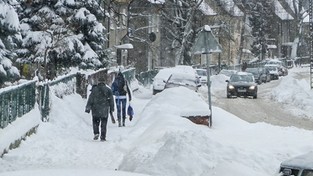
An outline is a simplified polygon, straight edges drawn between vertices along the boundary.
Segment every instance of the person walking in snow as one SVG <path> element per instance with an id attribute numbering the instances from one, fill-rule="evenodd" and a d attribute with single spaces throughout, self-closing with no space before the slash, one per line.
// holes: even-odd
<path id="1" fill-rule="evenodd" d="M 106 141 L 107 125 L 109 111 L 114 112 L 114 104 L 113 95 L 111 89 L 105 83 L 105 79 L 102 77 L 100 77 L 97 85 L 93 87 L 87 101 L 87 106 L 86 104 L 85 112 L 89 113 L 91 109 L 92 115 L 92 121 L 94 137 L 94 140 L 98 140 L 100 135 L 100 141 Z M 99 136 L 99 125 L 101 128 L 101 132 Z"/>
<path id="2" fill-rule="evenodd" d="M 126 112 L 127 95 L 128 93 L 129 102 L 130 102 L 132 98 L 131 96 L 131 92 L 127 82 L 121 72 L 119 72 L 113 82 L 111 87 L 114 97 L 115 95 L 115 100 L 117 112 L 118 124 L 119 127 L 124 126 L 125 126 Z M 121 117 L 122 119 L 122 124 L 121 121 Z"/>

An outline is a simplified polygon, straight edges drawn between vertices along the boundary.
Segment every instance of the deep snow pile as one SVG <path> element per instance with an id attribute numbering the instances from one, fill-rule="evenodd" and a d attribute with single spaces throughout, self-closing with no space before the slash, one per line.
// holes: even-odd
<path id="1" fill-rule="evenodd" d="M 141 87 L 135 92 L 132 104 L 135 110 L 135 117 L 131 122 L 127 120 L 126 127 L 120 128 L 108 121 L 107 142 L 92 141 L 91 115 L 83 112 L 86 100 L 77 95 L 64 96 L 62 100 L 53 96 L 53 104 L 50 121 L 46 123 L 41 122 L 37 134 L 30 137 L 22 143 L 21 147 L 11 151 L 0 160 L 0 176 L 14 176 L 9 171 L 16 171 L 22 175 L 40 175 L 51 176 L 57 172 L 59 176 L 71 174 L 76 170 L 75 175 L 80 176 L 88 174 L 93 175 L 111 175 L 116 170 L 116 175 L 128 175 L 139 173 L 150 175 L 175 176 L 188 176 L 193 175 L 202 176 L 213 175 L 232 176 L 236 175 L 245 176 L 263 176 L 276 175 L 281 162 L 293 156 L 313 150 L 313 144 L 308 141 L 313 141 L 313 132 L 293 127 L 283 127 L 275 126 L 264 123 L 248 123 L 221 109 L 213 106 L 213 125 L 211 129 L 206 126 L 194 124 L 186 118 L 182 118 L 177 107 L 187 103 L 182 101 L 190 101 L 190 97 L 200 96 L 187 88 L 174 88 L 168 89 L 152 97 L 152 91 Z M 117 171 L 126 171 L 121 174 Z M 180 98 L 169 98 L 180 96 Z"/>
<path id="2" fill-rule="evenodd" d="M 313 119 L 313 92 L 311 88 L 310 89 L 309 70 L 311 68 L 307 67 L 302 68 L 296 67 L 298 68 L 293 68 L 291 72 L 289 73 L 288 77 L 282 77 L 281 83 L 276 87 L 272 91 L 271 98 L 274 100 L 284 104 L 287 108 L 285 109 L 291 112 L 300 117 L 310 118 Z"/>

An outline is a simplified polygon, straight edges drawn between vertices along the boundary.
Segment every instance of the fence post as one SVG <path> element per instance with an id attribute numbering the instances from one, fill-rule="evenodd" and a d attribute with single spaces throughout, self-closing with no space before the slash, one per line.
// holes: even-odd
<path id="1" fill-rule="evenodd" d="M 38 86 L 39 98 L 39 103 L 38 101 L 40 111 L 41 113 L 41 117 L 43 122 L 45 122 L 49 120 L 48 117 L 50 109 L 49 104 L 49 85 L 47 84 L 42 85 Z"/>
<path id="2" fill-rule="evenodd" d="M 4 124 L 5 121 L 4 116 L 5 118 L 4 113 L 4 94 L 0 94 L 0 128 L 4 128 L 5 125 Z"/>
<path id="3" fill-rule="evenodd" d="M 76 86 L 76 92 L 82 96 L 82 98 L 87 98 L 87 82 L 86 77 L 85 75 L 78 72 L 76 76 L 76 81 L 77 79 Z"/>

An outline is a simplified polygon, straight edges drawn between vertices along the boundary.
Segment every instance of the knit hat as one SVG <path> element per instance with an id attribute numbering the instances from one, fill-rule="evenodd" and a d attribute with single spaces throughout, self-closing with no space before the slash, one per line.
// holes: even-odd
<path id="1" fill-rule="evenodd" d="M 100 83 L 101 82 L 105 82 L 106 81 L 104 77 L 99 77 L 98 82 Z"/>
<path id="2" fill-rule="evenodd" d="M 123 77 L 123 76 L 122 72 L 118 72 L 117 76 L 122 77 Z"/>

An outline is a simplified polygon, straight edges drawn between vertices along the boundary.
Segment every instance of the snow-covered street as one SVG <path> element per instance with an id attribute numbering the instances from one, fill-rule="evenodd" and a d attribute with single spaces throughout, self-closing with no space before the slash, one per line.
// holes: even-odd
<path id="1" fill-rule="evenodd" d="M 194 124 L 185 118 L 180 117 L 174 107 L 182 101 L 169 98 L 174 94 L 182 95 L 187 97 L 198 96 L 196 93 L 184 88 L 172 88 L 152 97 L 151 89 L 141 88 L 135 92 L 132 104 L 135 110 L 135 115 L 133 121 L 127 120 L 126 127 L 119 128 L 109 120 L 108 125 L 107 142 L 93 141 L 91 121 L 91 115 L 84 112 L 86 101 L 77 94 L 66 96 L 62 99 L 53 96 L 53 105 L 49 123 L 41 122 L 37 133 L 27 138 L 19 148 L 10 151 L 0 159 L 0 176 L 43 175 L 48 176 L 57 175 L 61 176 L 104 175 L 130 175 L 137 174 L 171 176 L 205 176 L 209 175 L 228 176 L 238 175 L 243 176 L 261 176 L 278 175 L 277 171 L 281 162 L 296 155 L 305 153 L 313 150 L 313 131 L 291 126 L 287 127 L 278 126 L 263 122 L 250 123 L 214 105 L 219 99 L 216 93 L 225 89 L 225 81 L 212 78 L 212 90 L 214 94 L 213 113 L 213 125 L 211 129 L 206 126 Z M 313 105 L 311 101 L 313 94 L 306 79 L 295 80 L 293 75 L 300 72 L 306 72 L 308 68 L 294 68 L 290 74 L 279 81 L 277 87 L 272 88 L 268 95 L 261 93 L 260 100 L 264 98 L 268 101 L 285 101 L 283 107 L 295 107 L 290 113 L 294 112 L 293 116 L 302 117 L 300 113 L 312 122 L 313 114 L 308 109 Z M 36 113 L 32 112 L 13 123 L 18 123 L 32 119 Z M 247 101 L 252 104 L 253 99 L 242 99 L 238 98 L 230 101 Z M 286 88 L 285 82 L 293 82 L 290 88 Z M 283 100 L 287 97 L 293 97 L 292 101 Z M 303 95 L 296 90 L 300 90 L 307 92 Z M 302 105 L 297 104 L 301 99 Z M 266 85 L 261 85 L 260 90 Z M 285 108 L 286 113 L 290 112 Z M 284 85 L 284 89 L 279 87 Z M 282 91 L 277 91 L 278 87 Z"/>
<path id="2" fill-rule="evenodd" d="M 306 129 L 313 130 L 313 100 L 312 102 L 313 93 L 309 86 L 310 79 L 309 67 L 302 67 L 304 68 L 295 67 L 289 71 L 289 75 L 286 77 L 282 77 L 278 80 L 274 80 L 270 82 L 259 85 L 258 99 L 250 99 L 240 98 L 226 99 L 226 83 L 222 80 L 227 79 L 221 75 L 213 76 L 213 87 L 213 104 L 239 117 L 244 120 L 252 123 L 257 122 L 264 122 L 281 126 L 293 126 Z"/>

